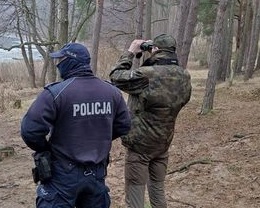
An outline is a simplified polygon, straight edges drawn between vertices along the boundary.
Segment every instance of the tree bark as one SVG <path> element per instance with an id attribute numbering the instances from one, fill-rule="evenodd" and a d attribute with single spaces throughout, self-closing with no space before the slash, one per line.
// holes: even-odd
<path id="1" fill-rule="evenodd" d="M 145 38 L 146 40 L 150 40 L 152 38 L 151 31 L 151 27 L 152 11 L 152 0 L 146 0 L 145 11 L 146 11 L 145 16 Z"/>
<path id="2" fill-rule="evenodd" d="M 235 0 L 231 0 L 230 4 L 229 13 L 228 33 L 227 51 L 227 62 L 225 68 L 226 66 L 226 71 L 225 76 L 226 78 L 230 77 L 231 69 L 232 51 L 233 43 L 234 27 L 233 29 L 234 23 Z"/>
<path id="3" fill-rule="evenodd" d="M 138 39 L 142 39 L 143 35 L 142 36 L 143 26 L 143 22 L 144 6 L 145 0 L 137 0 L 137 8 L 136 23 L 136 27 L 135 38 Z"/>
<path id="4" fill-rule="evenodd" d="M 229 70 L 232 52 L 233 32 L 233 28 L 234 8 L 234 0 L 231 0 L 228 5 L 228 9 L 226 10 L 225 17 L 224 25 L 225 31 L 223 35 L 223 49 L 221 66 L 219 70 L 218 69 L 217 79 L 218 81 L 222 81 L 223 83 L 226 79 L 228 73 L 229 75 Z"/>
<path id="5" fill-rule="evenodd" d="M 241 40 L 243 27 L 242 24 L 242 17 L 246 9 L 246 1 L 248 0 L 241 0 L 239 3 L 238 1 L 239 5 L 239 13 L 237 19 L 238 24 L 237 28 L 236 43 L 236 51 L 240 48 L 240 44 Z"/>
<path id="6" fill-rule="evenodd" d="M 246 3 L 245 10 L 243 13 L 243 19 L 241 20 L 242 28 L 243 28 L 242 31 L 241 38 L 238 50 L 236 51 L 234 63 L 232 67 L 234 72 L 234 76 L 240 73 L 241 73 L 243 63 L 243 59 L 245 54 L 246 46 L 246 42 L 249 29 L 250 31 L 251 13 L 252 6 L 251 4 L 251 0 L 246 0 L 245 3 Z"/>
<path id="7" fill-rule="evenodd" d="M 176 19 L 177 19 L 176 25 L 176 29 L 174 35 L 175 38 L 177 42 L 177 56 L 180 56 L 181 54 L 183 43 L 183 38 L 185 33 L 185 29 L 188 17 L 190 5 L 191 4 L 191 0 L 182 0 L 184 1 L 180 1 L 180 5 L 177 7 L 179 8 L 178 11 Z"/>
<path id="8" fill-rule="evenodd" d="M 170 7 L 169 10 L 169 15 L 168 24 L 167 33 L 173 36 L 174 36 L 176 28 L 175 27 L 175 22 L 177 22 L 177 10 L 178 12 L 176 4 L 177 6 L 177 3 L 175 2 L 170 2 L 172 3 L 168 6 Z"/>
<path id="9" fill-rule="evenodd" d="M 197 16 L 199 4 L 199 0 L 193 0 L 190 5 L 188 17 L 186 25 L 185 30 L 184 38 L 181 52 L 179 60 L 180 64 L 181 67 L 186 68 L 187 66 L 190 50 L 192 42 L 194 35 L 195 28 L 197 24 Z"/>
<path id="10" fill-rule="evenodd" d="M 102 20 L 103 10 L 104 4 L 104 0 L 96 0 L 96 7 L 97 5 L 96 13 L 96 17 L 95 22 L 93 35 L 92 39 L 93 43 L 92 50 L 91 65 L 93 73 L 96 74 L 97 72 L 97 67 L 98 53 L 99 43 L 100 35 Z"/>
<path id="11" fill-rule="evenodd" d="M 59 45 L 62 46 L 68 42 L 68 0 L 60 0 L 59 3 L 59 33 L 58 37 L 59 41 Z"/>
<path id="12" fill-rule="evenodd" d="M 244 80 L 245 81 L 246 81 L 253 77 L 252 76 L 254 71 L 255 65 L 258 49 L 258 45 L 260 30 L 260 5 L 259 0 L 255 0 L 254 11 L 254 15 L 253 19 L 251 36 L 250 41 L 249 51 L 247 60 L 246 64 Z"/>
<path id="13" fill-rule="evenodd" d="M 44 58 L 44 62 L 43 71 L 45 70 L 47 71 L 48 81 L 51 82 L 55 82 L 57 77 L 57 72 L 56 67 L 53 62 L 53 60 L 49 57 L 49 53 L 54 51 L 54 47 L 53 45 L 49 45 L 48 47 L 47 45 L 47 57 Z M 57 31 L 55 28 L 56 24 L 57 26 L 56 9 L 56 1 L 51 1 L 49 11 L 50 9 L 50 15 L 48 32 L 49 40 L 52 42 L 56 40 L 56 35 L 55 35 Z"/>
<path id="14" fill-rule="evenodd" d="M 73 0 L 71 3 L 72 5 L 70 18 L 68 28 L 68 38 L 71 39 L 73 33 L 73 29 L 75 18 L 76 1 L 77 0 Z"/>
<path id="15" fill-rule="evenodd" d="M 18 6 L 17 4 L 15 8 L 16 9 L 17 19 L 16 25 L 17 29 L 17 32 L 20 40 L 21 46 L 21 50 L 24 61 L 26 65 L 27 71 L 28 69 L 29 79 L 30 87 L 32 88 L 36 88 L 36 80 L 35 71 L 33 67 L 34 66 L 30 64 L 30 61 L 27 55 L 26 50 L 24 43 L 22 30 L 21 26 L 22 20 L 20 19 Z M 26 2 L 22 1 L 21 2 L 21 6 L 25 11 L 26 6 Z"/>
<path id="16" fill-rule="evenodd" d="M 137 0 L 137 11 L 136 20 L 136 24 L 135 39 L 142 39 L 143 21 L 144 6 L 145 0 Z M 139 67 L 140 63 L 140 59 L 134 59 L 133 63 L 133 67 L 135 68 Z"/>

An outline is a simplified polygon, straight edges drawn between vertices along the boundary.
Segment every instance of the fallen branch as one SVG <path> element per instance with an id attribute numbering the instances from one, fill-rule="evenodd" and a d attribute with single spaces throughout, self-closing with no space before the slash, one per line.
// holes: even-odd
<path id="1" fill-rule="evenodd" d="M 191 161 L 186 164 L 183 165 L 178 168 L 167 173 L 167 175 L 172 174 L 177 172 L 181 172 L 186 171 L 190 168 L 190 166 L 197 164 L 212 164 L 214 162 L 222 162 L 224 161 L 213 160 L 206 158 L 207 159 L 203 159 Z"/>
<path id="2" fill-rule="evenodd" d="M 170 201 L 178 203 L 185 205 L 192 206 L 190 207 L 196 208 L 196 205 L 191 204 L 187 202 L 181 201 L 177 199 L 174 199 L 174 198 L 170 196 L 171 200 L 170 198 Z"/>
<path id="3" fill-rule="evenodd" d="M 237 133 L 239 134 L 234 134 L 233 137 L 229 142 L 234 142 L 241 141 L 247 139 L 248 139 L 255 136 L 255 135 L 259 135 L 259 133 L 253 133 L 243 134 Z"/>
<path id="4" fill-rule="evenodd" d="M 4 184 L 0 185 L 0 188 L 7 188 L 7 189 L 19 186 L 20 185 L 13 183 L 9 183 L 11 184 Z"/>

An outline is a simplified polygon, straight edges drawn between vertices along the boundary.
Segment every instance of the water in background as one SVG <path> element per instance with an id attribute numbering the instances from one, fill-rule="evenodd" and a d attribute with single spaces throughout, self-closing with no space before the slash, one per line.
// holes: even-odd
<path id="1" fill-rule="evenodd" d="M 20 43 L 18 38 L 10 36 L 4 36 L 0 37 L 0 63 L 9 62 L 13 62 L 17 60 L 23 60 L 23 57 L 20 48 L 14 48 L 11 50 L 10 51 L 2 49 L 3 48 L 9 48 L 15 45 L 19 45 Z M 34 45 L 32 48 L 32 49 L 34 60 L 42 60 L 42 56 L 41 55 L 35 47 Z"/>

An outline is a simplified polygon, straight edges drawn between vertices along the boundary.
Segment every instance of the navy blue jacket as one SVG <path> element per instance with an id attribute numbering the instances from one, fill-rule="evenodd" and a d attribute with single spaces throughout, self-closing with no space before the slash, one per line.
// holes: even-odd
<path id="1" fill-rule="evenodd" d="M 112 140 L 128 133 L 130 129 L 130 118 L 128 109 L 120 91 L 115 87 L 108 83 L 99 79 L 92 74 L 91 70 L 87 70 L 83 67 L 80 67 L 64 81 L 46 86 L 42 93 L 40 93 L 22 120 L 21 127 L 21 135 L 25 143 L 33 150 L 37 152 L 48 150 L 55 154 L 76 162 L 81 163 L 93 162 L 97 164 L 107 157 L 111 148 Z"/>

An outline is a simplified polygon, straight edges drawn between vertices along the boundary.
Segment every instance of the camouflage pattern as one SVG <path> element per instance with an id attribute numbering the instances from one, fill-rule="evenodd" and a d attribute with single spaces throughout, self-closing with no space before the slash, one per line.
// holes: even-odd
<path id="1" fill-rule="evenodd" d="M 176 40 L 170 35 L 164 34 L 162 34 L 160 35 L 156 37 L 155 37 L 153 42 L 154 46 L 155 46 L 161 49 L 165 49 L 173 47 L 176 48 Z"/>
<path id="2" fill-rule="evenodd" d="M 135 70 L 131 69 L 133 57 L 133 53 L 127 52 L 121 56 L 121 57 L 114 69 L 110 74 L 110 78 L 113 84 L 115 85 L 125 92 L 129 94 L 128 103 L 131 112 L 132 124 L 131 122 L 132 127 L 128 135 L 121 137 L 122 143 L 123 145 L 136 152 L 146 154 L 158 152 L 159 153 L 167 150 L 173 138 L 175 122 L 177 115 L 184 105 L 189 101 L 191 94 L 191 86 L 190 75 L 187 71 L 176 65 L 159 65 L 155 64 L 151 66 L 142 66 Z M 171 59 L 172 53 L 166 50 L 160 50 L 150 58 L 153 60 Z"/>

